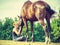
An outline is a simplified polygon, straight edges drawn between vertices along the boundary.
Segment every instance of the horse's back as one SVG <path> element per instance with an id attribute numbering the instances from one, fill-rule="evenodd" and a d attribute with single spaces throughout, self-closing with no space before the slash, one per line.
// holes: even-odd
<path id="1" fill-rule="evenodd" d="M 54 13 L 51 9 L 50 7 L 46 2 L 42 1 L 37 1 L 33 3 L 30 1 L 26 1 L 23 6 L 22 9 L 21 13 L 22 17 L 24 17 L 28 20 L 29 19 L 30 20 L 34 20 L 32 21 L 37 20 L 36 15 L 35 17 L 35 12 L 34 5 L 38 4 L 37 5 L 40 4 L 38 5 L 44 6 L 44 11 L 42 8 L 43 12 L 42 14 L 43 14 L 42 18 L 48 17 L 50 17 L 45 14 L 49 14 L 50 16 Z M 40 17 L 42 16 L 40 15 L 39 15 Z M 53 13 L 50 13 L 51 12 Z"/>

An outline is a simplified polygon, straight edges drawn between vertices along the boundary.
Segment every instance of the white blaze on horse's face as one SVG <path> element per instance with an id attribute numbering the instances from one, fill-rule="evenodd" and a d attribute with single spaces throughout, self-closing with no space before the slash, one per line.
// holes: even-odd
<path id="1" fill-rule="evenodd" d="M 18 23 L 21 24 L 22 20 L 23 19 L 19 18 Z"/>
<path id="2" fill-rule="evenodd" d="M 35 6 L 35 15 L 40 15 L 42 9 L 43 11 L 44 7 L 44 6 L 37 4 Z"/>

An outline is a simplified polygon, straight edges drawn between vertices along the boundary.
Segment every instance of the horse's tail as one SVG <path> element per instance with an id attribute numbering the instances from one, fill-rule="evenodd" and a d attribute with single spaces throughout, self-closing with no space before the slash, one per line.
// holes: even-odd
<path id="1" fill-rule="evenodd" d="M 55 11 L 51 9 L 51 10 L 48 11 L 50 15 L 52 15 L 56 12 Z"/>
<path id="2" fill-rule="evenodd" d="M 51 6 L 48 6 L 45 8 L 46 10 L 50 15 L 51 16 L 56 13 L 55 12 L 54 10 L 49 7 Z"/>

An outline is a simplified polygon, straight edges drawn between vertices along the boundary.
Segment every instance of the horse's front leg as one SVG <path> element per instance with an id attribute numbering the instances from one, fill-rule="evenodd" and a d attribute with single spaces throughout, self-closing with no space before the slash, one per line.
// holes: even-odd
<path id="1" fill-rule="evenodd" d="M 28 41 L 28 25 L 26 19 L 23 19 L 24 24 L 26 27 L 26 41 Z"/>
<path id="2" fill-rule="evenodd" d="M 33 22 L 31 22 L 31 26 L 32 36 L 32 42 L 34 42 L 34 33 L 33 26 Z"/>
<path id="3" fill-rule="evenodd" d="M 20 30 L 19 28 L 20 32 L 20 35 L 22 35 L 22 29 L 24 25 L 23 20 L 20 25 Z"/>

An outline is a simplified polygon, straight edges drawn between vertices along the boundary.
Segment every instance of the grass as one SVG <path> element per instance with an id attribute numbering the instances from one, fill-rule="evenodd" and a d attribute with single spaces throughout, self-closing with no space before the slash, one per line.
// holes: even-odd
<path id="1" fill-rule="evenodd" d="M 0 45 L 45 45 L 45 43 L 43 42 L 21 42 L 9 40 L 0 40 Z M 60 43 L 50 43 L 52 44 L 48 44 L 51 45 L 60 45 Z"/>

